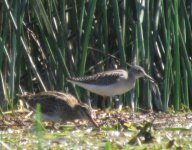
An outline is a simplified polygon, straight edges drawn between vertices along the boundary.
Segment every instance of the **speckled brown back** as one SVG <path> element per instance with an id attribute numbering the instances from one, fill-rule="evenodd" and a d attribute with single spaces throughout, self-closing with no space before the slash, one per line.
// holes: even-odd
<path id="1" fill-rule="evenodd" d="M 73 96 L 69 94 L 65 93 L 57 92 L 53 91 L 49 91 L 47 92 L 43 92 L 35 94 L 29 94 L 20 96 L 21 98 L 22 99 L 26 101 L 30 106 L 31 108 L 35 109 L 37 104 L 40 104 L 41 106 L 41 111 L 44 113 L 52 113 L 56 111 L 56 109 L 62 109 L 66 111 L 72 111 L 75 106 L 79 104 L 76 98 Z"/>

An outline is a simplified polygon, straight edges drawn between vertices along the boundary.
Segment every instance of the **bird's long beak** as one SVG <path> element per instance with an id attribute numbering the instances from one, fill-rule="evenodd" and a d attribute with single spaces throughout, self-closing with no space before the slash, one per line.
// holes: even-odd
<path id="1" fill-rule="evenodd" d="M 155 82 L 155 81 L 152 77 L 145 73 L 144 77 L 149 80 L 153 82 Z"/>
<path id="2" fill-rule="evenodd" d="M 99 126 L 94 120 L 92 117 L 93 116 L 88 115 L 89 118 L 93 125 L 97 128 L 99 128 Z"/>

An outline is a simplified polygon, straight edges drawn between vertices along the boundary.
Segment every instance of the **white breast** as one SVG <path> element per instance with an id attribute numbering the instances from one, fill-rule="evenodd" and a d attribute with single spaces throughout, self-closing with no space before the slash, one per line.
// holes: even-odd
<path id="1" fill-rule="evenodd" d="M 102 85 L 97 85 L 83 84 L 81 85 L 77 84 L 80 86 L 92 92 L 93 93 L 103 96 L 111 96 L 120 95 L 124 93 L 125 93 L 130 90 L 134 87 L 134 83 L 130 83 L 125 80 L 124 82 L 123 80 L 114 84 L 106 85 L 100 86 Z"/>

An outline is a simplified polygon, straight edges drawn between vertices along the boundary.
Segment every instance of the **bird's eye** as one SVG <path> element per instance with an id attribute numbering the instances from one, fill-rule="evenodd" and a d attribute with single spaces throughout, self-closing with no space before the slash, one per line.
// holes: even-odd
<path id="1" fill-rule="evenodd" d="M 138 74 L 139 73 L 143 73 L 143 71 L 139 69 L 137 69 Z"/>
<path id="2" fill-rule="evenodd" d="M 138 72 L 141 72 L 141 70 L 139 69 L 135 70 Z"/>

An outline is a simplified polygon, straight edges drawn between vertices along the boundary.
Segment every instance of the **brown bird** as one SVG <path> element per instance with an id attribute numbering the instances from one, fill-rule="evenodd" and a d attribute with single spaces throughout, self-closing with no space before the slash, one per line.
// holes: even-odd
<path id="1" fill-rule="evenodd" d="M 42 119 L 45 121 L 58 122 L 62 122 L 73 121 L 77 119 L 87 120 L 91 122 L 95 127 L 99 127 L 95 121 L 93 120 L 90 107 L 86 104 L 78 102 L 78 101 L 75 97 L 70 94 L 60 92 L 52 91 L 48 91 L 46 92 L 42 92 L 35 94 L 26 94 L 18 97 L 22 98 L 21 99 L 26 101 L 33 110 L 35 109 L 37 104 L 40 104 L 41 112 Z"/>

